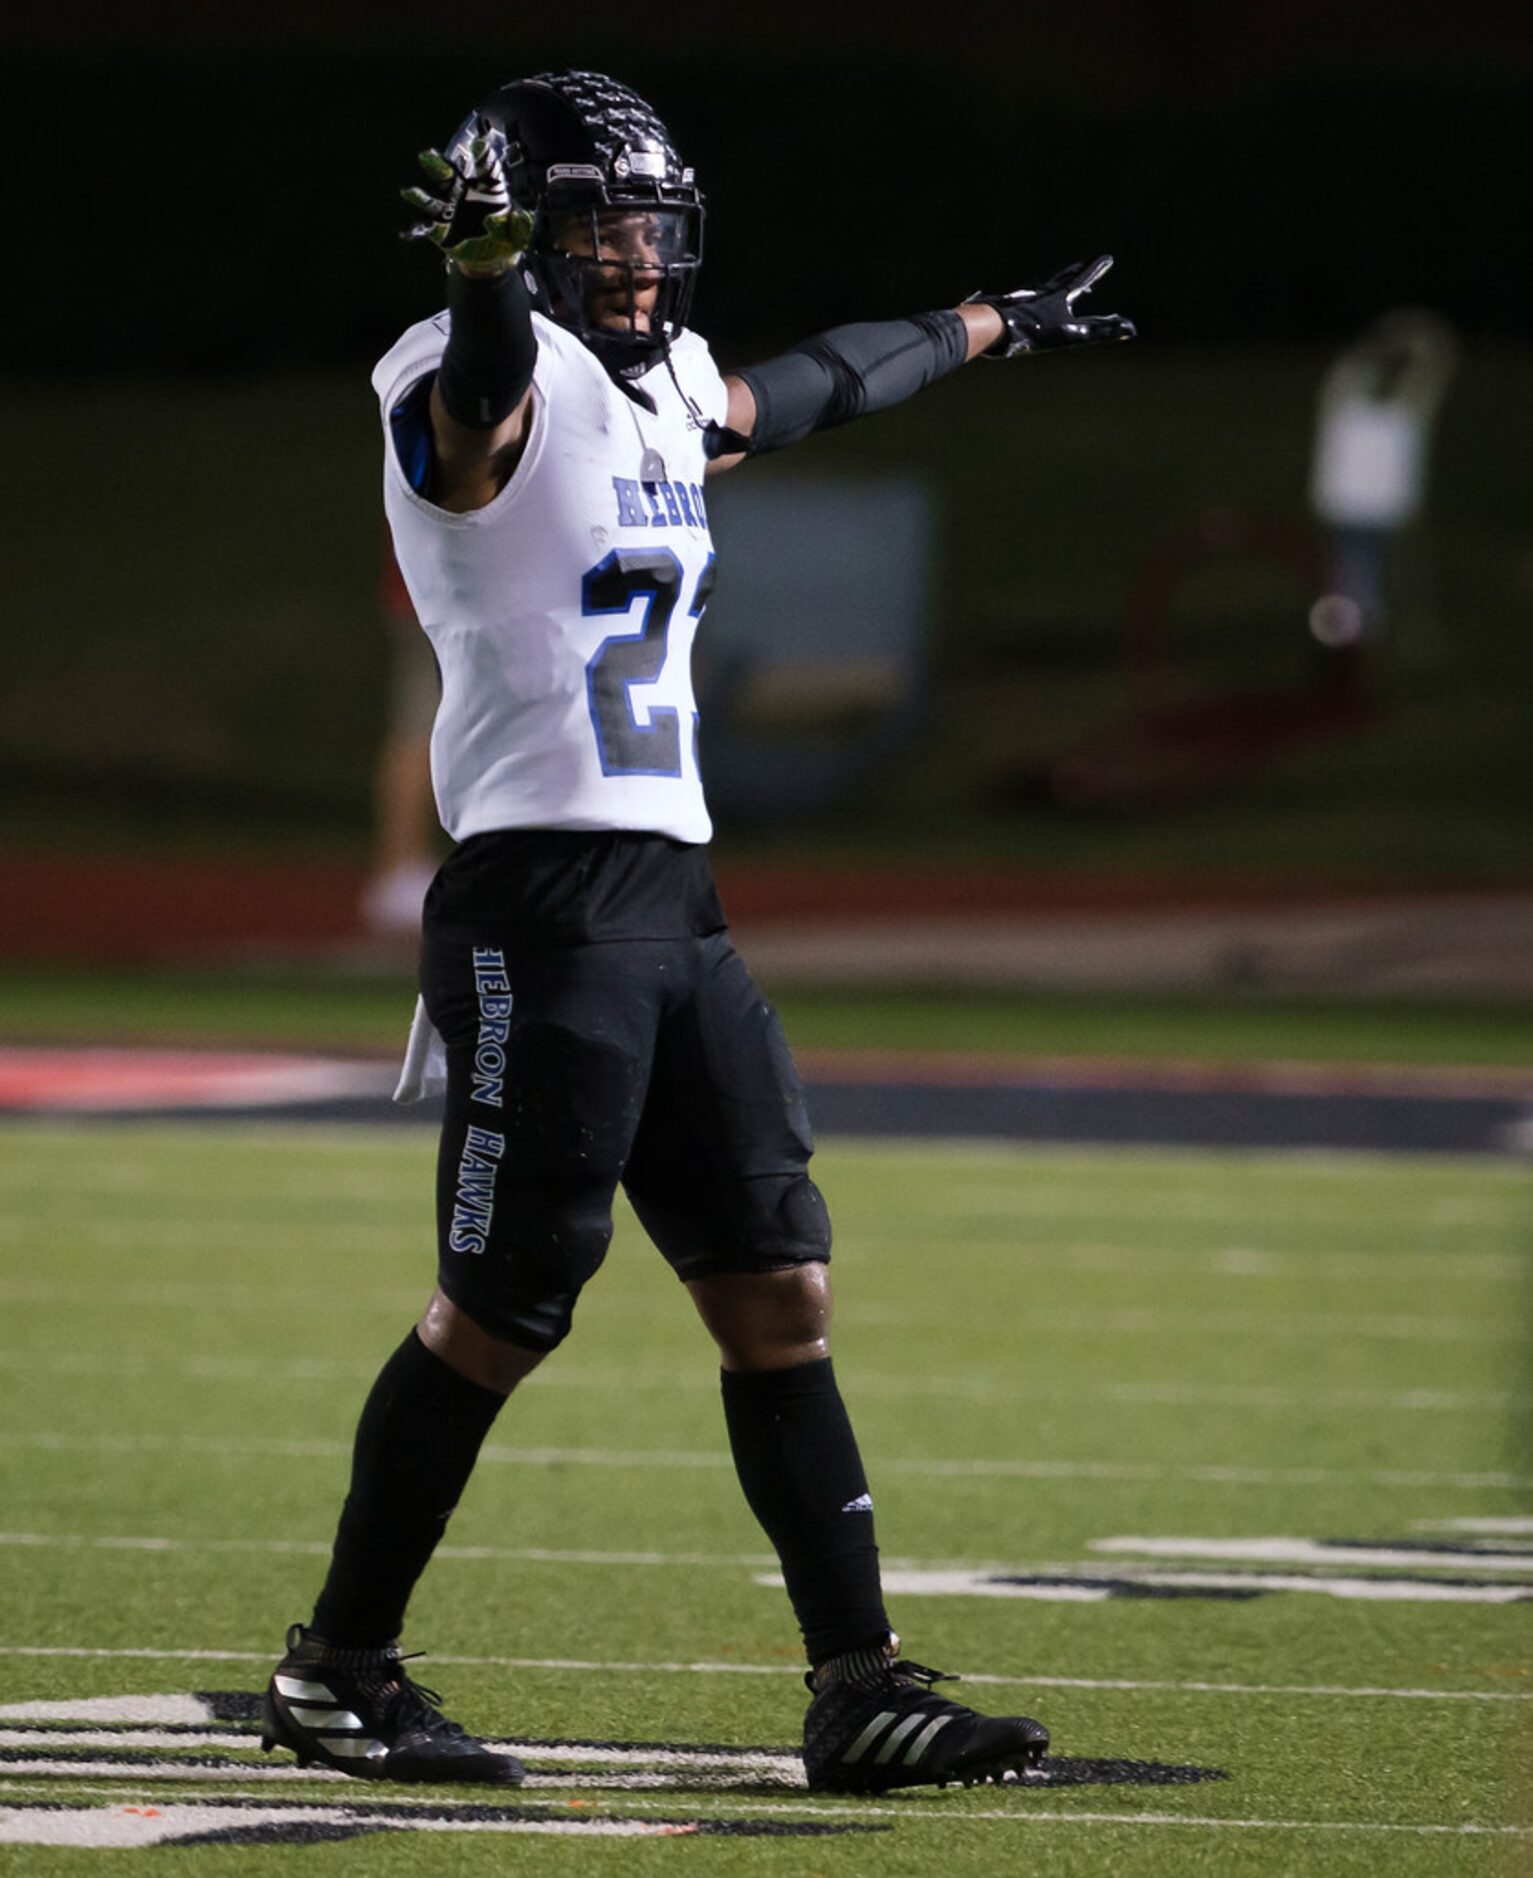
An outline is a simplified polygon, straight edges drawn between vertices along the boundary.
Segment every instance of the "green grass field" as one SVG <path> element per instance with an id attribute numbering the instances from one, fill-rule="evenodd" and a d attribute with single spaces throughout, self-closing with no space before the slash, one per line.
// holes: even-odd
<path id="1" fill-rule="evenodd" d="M 1527 1520 L 1529 1179 L 1517 1163 L 886 1146 L 829 1141 L 817 1166 L 838 1223 L 839 1367 L 869 1464 L 896 1620 L 917 1659 L 980 1675 L 973 1700 L 1041 1715 L 1082 1784 L 854 1801 L 806 1796 L 773 1763 L 670 1767 L 652 1747 L 622 1760 L 533 1745 L 519 1810 L 537 1832 L 392 1832 L 330 1845 L 167 1848 L 152 1855 L 177 1871 L 416 1873 L 662 1871 L 1113 1874 L 1484 1873 L 1525 1870 L 1533 1829 L 1525 1771 L 1533 1688 L 1526 1608 L 1442 1594 L 1533 1579 L 1489 1521 Z M 216 1799 L 421 1805 L 420 1793 L 271 1773 L 243 1723 L 153 1734 L 143 1697 L 258 1688 L 287 1621 L 308 1613 L 342 1488 L 360 1395 L 429 1286 L 431 1142 L 413 1131 L 16 1125 L 0 1132 L 3 1703 L 52 1702 L 55 1720 L 0 1715 L 0 1840 L 24 1804 L 79 1801 L 114 1815 Z M 728 1466 L 711 1349 L 678 1288 L 627 1215 L 570 1341 L 508 1408 L 412 1613 L 407 1643 L 432 1651 L 422 1673 L 476 1729 L 505 1739 L 791 1749 L 802 1712 L 792 1621 Z M 0 1844 L 0 1871 L 104 1875 L 139 1868 L 143 1853 Z M 594 1831 L 630 1820 L 877 1828 L 835 1836 L 604 1838 Z M 1183 1784 L 1106 1784 L 1104 1762 L 1218 1771 Z M 1241 1600 L 1208 1596 L 1233 1573 L 1298 1585 Z M 101 1697 L 133 1698 L 108 1726 L 68 1711 Z M 1265 1540 L 1266 1556 L 1220 1557 L 1213 1543 Z M 1146 1595 L 1156 1572 L 1186 1580 L 1178 1597 Z M 1062 1587 L 994 1585 L 1003 1576 L 1087 1580 Z M 1140 1593 L 1091 1598 L 1104 1574 Z M 1323 1540 L 1366 1547 L 1317 1558 Z"/>
<path id="2" fill-rule="evenodd" d="M 1278 1059 L 1510 1067 L 1533 1066 L 1533 1004 L 1509 998 L 1407 999 L 1272 995 L 1260 992 L 1106 993 L 1056 988 L 821 987 L 801 981 L 767 985 L 794 1045 L 804 1049 L 914 1049 L 1187 1057 L 1238 1062 Z M 331 969 L 37 967 L 0 963 L 0 1039 L 16 1043 L 281 1045 L 391 1053 L 401 1050 L 415 993 L 407 966 L 380 977 Z"/>

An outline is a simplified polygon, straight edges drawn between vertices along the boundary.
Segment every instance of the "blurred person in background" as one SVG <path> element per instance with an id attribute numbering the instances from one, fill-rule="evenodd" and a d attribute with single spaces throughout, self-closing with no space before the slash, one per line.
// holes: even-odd
<path id="1" fill-rule="evenodd" d="M 1394 613 L 1414 611 L 1417 629 L 1428 632 L 1425 566 L 1403 567 L 1401 550 L 1424 506 L 1432 430 L 1458 360 L 1453 330 L 1439 316 L 1421 309 L 1400 309 L 1384 315 L 1334 361 L 1322 382 L 1310 486 L 1311 505 L 1331 537 L 1333 591 L 1324 608 L 1328 637 L 1336 643 L 1383 638 Z"/>

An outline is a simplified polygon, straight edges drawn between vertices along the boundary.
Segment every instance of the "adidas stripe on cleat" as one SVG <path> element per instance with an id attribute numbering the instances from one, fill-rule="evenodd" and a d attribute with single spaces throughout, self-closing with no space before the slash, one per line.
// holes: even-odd
<path id="1" fill-rule="evenodd" d="M 1022 1775 L 1040 1764 L 1050 1742 L 1046 1727 L 1027 1717 L 992 1718 L 931 1692 L 934 1682 L 956 1679 L 896 1656 L 897 1639 L 887 1648 L 848 1653 L 805 1677 L 814 1697 L 805 1720 L 804 1761 L 809 1786 L 814 1790 L 871 1793 L 912 1785 L 995 1782 Z"/>
<path id="2" fill-rule="evenodd" d="M 511 1755 L 493 1752 L 442 1713 L 440 1696 L 409 1678 L 397 1648 L 358 1650 L 329 1646 L 295 1623 L 287 1634 L 287 1653 L 276 1669 L 266 1691 L 261 1742 L 264 1751 L 280 1745 L 294 1752 L 301 1768 L 316 1763 L 359 1778 L 425 1783 L 521 1784 L 526 1769 Z"/>

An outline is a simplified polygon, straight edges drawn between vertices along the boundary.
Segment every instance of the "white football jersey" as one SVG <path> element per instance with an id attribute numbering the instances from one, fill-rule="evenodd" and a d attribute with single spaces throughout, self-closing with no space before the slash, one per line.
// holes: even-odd
<path id="1" fill-rule="evenodd" d="M 713 579 L 713 552 L 704 508 L 702 431 L 662 361 L 637 382 L 657 406 L 653 415 L 619 389 L 589 349 L 550 320 L 533 314 L 538 346 L 528 444 L 511 480 L 487 507 L 464 514 L 445 512 L 414 491 L 396 453 L 390 416 L 408 392 L 437 367 L 448 337 L 444 312 L 409 329 L 373 372 L 385 432 L 385 505 L 400 570 L 441 669 L 442 695 L 432 736 L 432 775 L 441 823 L 455 839 L 508 827 L 646 830 L 697 843 L 711 835 L 698 767 L 690 653 Z M 704 340 L 684 332 L 671 349 L 676 378 L 706 419 L 726 420 L 727 391 Z"/>

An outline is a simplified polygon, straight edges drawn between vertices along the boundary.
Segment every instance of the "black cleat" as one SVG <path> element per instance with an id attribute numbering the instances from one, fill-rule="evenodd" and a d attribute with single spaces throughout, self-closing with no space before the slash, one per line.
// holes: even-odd
<path id="1" fill-rule="evenodd" d="M 295 1752 L 300 1768 L 316 1763 L 358 1778 L 420 1783 L 521 1784 L 527 1771 L 513 1756 L 493 1752 L 442 1713 L 440 1696 L 413 1681 L 402 1669 L 403 1658 L 395 1647 L 375 1650 L 344 1649 L 324 1644 L 297 1623 L 286 1633 L 287 1653 L 276 1669 L 266 1691 L 261 1746 L 267 1752 L 279 1744 Z"/>
<path id="2" fill-rule="evenodd" d="M 1026 1717 L 990 1718 L 930 1691 L 939 1680 L 958 1680 L 897 1657 L 897 1638 L 884 1650 L 853 1652 L 805 1677 L 814 1699 L 806 1716 L 803 1757 L 811 1790 L 874 1793 L 909 1785 L 999 1782 L 1040 1765 L 1050 1740 L 1045 1726 Z"/>

